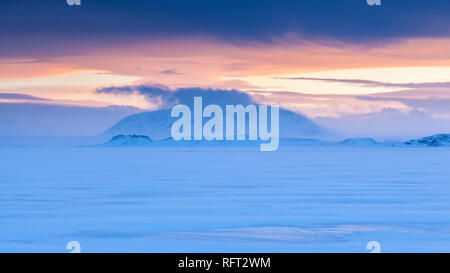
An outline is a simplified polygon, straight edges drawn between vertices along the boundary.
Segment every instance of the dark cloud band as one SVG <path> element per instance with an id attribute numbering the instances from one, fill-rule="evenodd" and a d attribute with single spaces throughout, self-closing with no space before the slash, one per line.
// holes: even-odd
<path id="1" fill-rule="evenodd" d="M 194 88 L 183 88 L 172 90 L 163 85 L 139 85 L 135 86 L 111 87 L 99 89 L 95 91 L 98 94 L 139 94 L 144 96 L 149 101 L 157 105 L 162 109 L 170 108 L 176 104 L 192 105 L 194 96 L 202 96 L 204 104 L 215 104 L 219 105 L 236 104 L 241 104 L 246 105 L 254 103 L 251 97 L 246 93 L 236 90 L 207 89 L 192 87 Z"/>
<path id="2" fill-rule="evenodd" d="M 347 0 L 343 1 L 329 0 L 302 1 L 240 0 L 215 1 L 205 0 L 188 1 L 184 0 L 160 0 L 155 1 L 139 0 L 83 0 L 81 6 L 68 6 L 65 0 L 49 0 L 45 1 L 25 0 L 4 0 L 0 10 L 0 33 L 6 37 L 1 44 L 0 52 L 18 55 L 34 52 L 58 54 L 80 50 L 84 47 L 101 46 L 130 41 L 169 38 L 207 36 L 233 43 L 246 43 L 250 41 L 272 42 L 291 34 L 301 39 L 314 40 L 329 39 L 370 44 L 391 39 L 414 37 L 450 37 L 450 21 L 448 17 L 450 2 L 446 0 L 425 1 L 421 0 L 397 1 L 382 1 L 382 6 L 368 6 L 365 0 Z"/>

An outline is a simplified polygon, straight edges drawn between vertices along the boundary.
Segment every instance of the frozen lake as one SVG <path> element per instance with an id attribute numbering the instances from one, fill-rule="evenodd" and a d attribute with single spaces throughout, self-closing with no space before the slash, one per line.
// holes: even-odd
<path id="1" fill-rule="evenodd" d="M 277 152 L 261 152 L 256 147 L 116 148 L 11 148 L 1 147 L 0 155 L 0 252 L 68 252 L 65 245 L 70 241 L 80 241 L 82 252 L 365 252 L 367 241 L 379 241 L 383 252 L 450 252 L 450 148 L 330 147 L 281 147 Z"/>

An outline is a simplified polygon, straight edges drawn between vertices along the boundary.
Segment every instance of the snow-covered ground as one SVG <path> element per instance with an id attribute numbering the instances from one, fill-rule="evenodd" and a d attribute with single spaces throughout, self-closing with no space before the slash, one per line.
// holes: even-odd
<path id="1" fill-rule="evenodd" d="M 254 147 L 224 147 L 60 148 L 42 148 L 0 147 L 0 251 L 29 252 L 68 252 L 65 245 L 70 241 L 80 241 L 82 252 L 110 251 L 117 252 L 365 252 L 368 241 L 379 241 L 382 252 L 412 251 L 429 252 L 450 252 L 450 149 L 443 147 L 379 147 L 315 146 L 311 147 L 281 147 L 277 152 L 260 152 Z"/>

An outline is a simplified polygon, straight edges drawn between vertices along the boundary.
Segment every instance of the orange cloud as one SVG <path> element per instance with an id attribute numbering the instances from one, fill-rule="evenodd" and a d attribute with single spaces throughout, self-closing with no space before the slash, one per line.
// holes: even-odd
<path id="1" fill-rule="evenodd" d="M 319 76 L 336 75 L 351 79 L 392 80 L 417 79 L 416 74 L 422 77 L 436 75 L 448 79 L 450 68 L 450 39 L 433 39 L 429 38 L 397 40 L 381 44 L 349 44 L 333 41 L 312 42 L 289 39 L 266 44 L 258 42 L 243 44 L 226 43 L 204 38 L 148 41 L 108 48 L 93 48 L 83 54 L 48 58 L 43 62 L 32 60 L 0 60 L 0 89 L 6 81 L 13 91 L 26 94 L 39 95 L 44 91 L 50 98 L 98 101 L 145 107 L 140 98 L 122 97 L 107 98 L 91 92 L 97 88 L 112 85 L 147 83 L 148 84 L 163 84 L 172 88 L 191 87 L 233 88 L 244 90 L 284 91 L 346 94 L 371 93 L 381 91 L 376 89 L 362 90 L 352 85 L 325 83 L 299 82 L 287 84 L 283 82 L 270 80 L 275 77 L 288 75 L 305 74 Z M 357 101 L 353 98 L 340 98 L 334 101 L 316 98 L 312 99 L 304 97 L 294 107 L 311 115 L 332 114 L 346 112 L 357 112 L 378 111 L 384 102 L 365 102 Z M 64 78 L 57 75 L 79 75 L 80 71 L 104 71 L 112 77 L 94 77 L 86 78 L 80 77 L 72 81 L 73 85 L 63 84 Z M 280 94 L 271 96 L 282 103 L 289 104 L 291 99 Z M 41 82 L 44 77 L 46 86 L 29 84 L 21 87 L 20 82 Z M 390 106 L 404 109 L 408 108 L 397 101 L 391 101 Z M 426 73 L 421 73 L 421 68 L 428 68 Z M 386 89 L 385 93 L 397 89 Z M 77 83 L 84 83 L 81 87 Z"/>

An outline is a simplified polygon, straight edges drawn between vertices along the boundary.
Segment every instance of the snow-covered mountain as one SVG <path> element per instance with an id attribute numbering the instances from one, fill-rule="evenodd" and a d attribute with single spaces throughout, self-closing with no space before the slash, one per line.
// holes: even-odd
<path id="1" fill-rule="evenodd" d="M 349 138 L 351 139 L 347 139 L 337 143 L 340 144 L 352 146 L 368 146 L 381 145 L 377 141 L 371 138 Z"/>
<path id="2" fill-rule="evenodd" d="M 439 134 L 430 136 L 418 139 L 414 139 L 406 142 L 403 144 L 410 146 L 450 146 L 450 134 Z"/>
<path id="3" fill-rule="evenodd" d="M 127 147 L 148 146 L 150 146 L 153 142 L 149 137 L 142 135 L 119 135 L 115 136 L 109 141 L 107 143 L 96 145 L 94 146 L 115 147 L 125 146 Z"/>
<path id="4" fill-rule="evenodd" d="M 171 136 L 170 132 L 172 124 L 175 119 L 171 118 L 170 114 L 170 110 L 159 110 L 157 111 L 145 112 L 132 115 L 124 118 L 105 131 L 102 135 L 110 137 L 118 135 L 144 135 L 149 137 L 155 140 L 159 140 L 167 138 Z"/>
<path id="5" fill-rule="evenodd" d="M 171 137 L 170 131 L 172 125 L 177 119 L 170 116 L 171 110 L 156 110 L 158 111 L 145 112 L 129 116 L 121 120 L 107 130 L 101 135 L 111 137 L 118 135 L 144 135 L 149 137 L 154 140 L 161 140 Z M 301 115 L 288 110 L 280 109 L 280 122 L 280 138 L 287 138 L 320 137 L 327 134 L 327 131 L 307 118 Z M 204 118 L 202 122 L 206 122 L 209 118 Z"/>
<path id="6" fill-rule="evenodd" d="M 340 144 L 354 146 L 400 146 L 398 147 L 407 146 L 412 146 L 412 147 L 416 146 L 420 147 L 429 146 L 435 147 L 442 146 L 450 146 L 450 134 L 439 134 L 425 137 L 419 139 L 415 139 L 404 142 L 378 142 L 371 138 L 364 138 L 348 139 L 337 143 Z"/>

